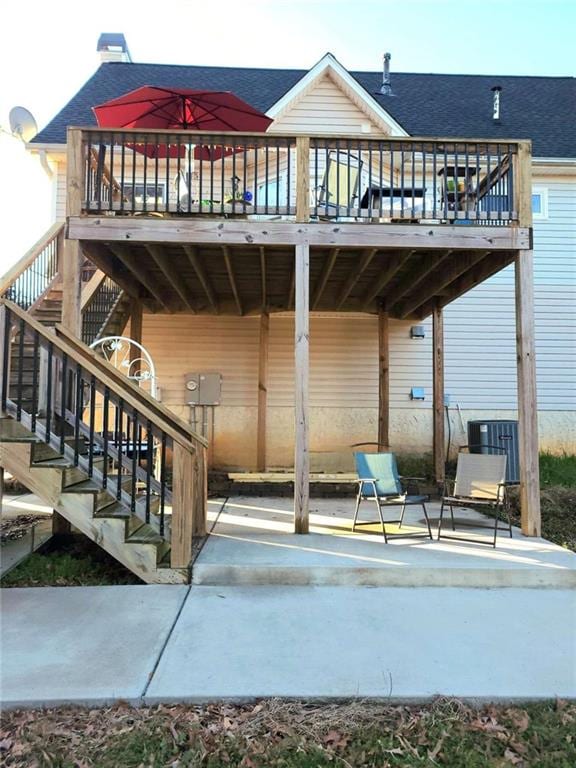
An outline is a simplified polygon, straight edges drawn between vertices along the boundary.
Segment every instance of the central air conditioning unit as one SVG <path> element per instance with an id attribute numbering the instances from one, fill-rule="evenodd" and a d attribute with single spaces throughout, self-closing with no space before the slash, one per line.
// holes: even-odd
<path id="1" fill-rule="evenodd" d="M 507 455 L 506 478 L 506 483 L 518 484 L 520 480 L 519 448 L 518 437 L 518 422 L 513 420 L 476 420 L 467 422 L 468 434 L 468 441 L 471 453 L 492 454 L 502 454 L 493 448 L 501 448 L 505 450 Z"/>

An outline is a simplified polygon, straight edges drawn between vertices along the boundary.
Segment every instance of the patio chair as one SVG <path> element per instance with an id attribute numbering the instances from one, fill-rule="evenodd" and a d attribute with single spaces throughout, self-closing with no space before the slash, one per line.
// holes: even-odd
<path id="1" fill-rule="evenodd" d="M 412 533 L 392 534 L 394 538 L 410 538 L 427 536 L 432 540 L 432 534 L 425 504 L 429 500 L 428 496 L 419 494 L 409 495 L 407 486 L 402 483 L 410 482 L 414 483 L 419 478 L 401 478 L 398 473 L 395 455 L 389 452 L 379 453 L 353 452 L 358 476 L 358 489 L 355 512 L 352 527 L 353 533 L 357 525 L 372 525 L 376 523 L 380 523 L 385 542 L 388 543 L 389 535 L 386 530 L 386 523 L 398 523 L 402 527 L 406 507 L 413 505 L 422 506 L 429 533 Z M 358 522 L 359 509 L 362 501 L 373 500 L 378 511 L 379 520 Z M 400 506 L 402 510 L 399 520 L 389 520 L 385 522 L 382 510 L 385 507 Z"/>
<path id="2" fill-rule="evenodd" d="M 322 183 L 317 189 L 318 195 L 316 203 L 319 215 L 329 217 L 353 216 L 359 205 L 359 191 L 362 163 L 356 156 L 342 151 L 329 153 L 327 165 Z"/>
<path id="3" fill-rule="evenodd" d="M 463 446 L 459 451 L 455 478 L 446 480 L 441 505 L 437 539 L 450 539 L 490 545 L 496 547 L 498 530 L 507 530 L 512 539 L 512 526 L 505 482 L 507 457 L 505 449 L 499 446 L 482 446 L 482 450 L 489 450 L 491 453 L 475 453 L 474 450 L 479 450 L 481 446 Z M 456 531 L 453 507 L 457 506 L 475 508 L 490 512 L 494 515 L 494 525 L 473 524 L 473 528 L 485 528 L 494 531 L 493 540 L 488 541 L 480 539 L 453 535 L 446 535 L 442 533 L 444 510 L 447 505 L 450 510 L 452 530 Z M 499 525 L 499 517 L 502 513 L 507 515 L 508 525 L 504 527 Z"/>

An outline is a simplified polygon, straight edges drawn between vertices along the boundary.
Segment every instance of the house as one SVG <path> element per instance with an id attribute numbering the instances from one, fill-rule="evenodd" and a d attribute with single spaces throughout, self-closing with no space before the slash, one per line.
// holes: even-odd
<path id="1" fill-rule="evenodd" d="M 62 292 L 63 312 L 58 351 L 45 341 L 35 343 L 58 358 L 50 396 L 76 403 L 64 420 L 73 433 L 88 418 L 83 437 L 110 431 L 109 408 L 121 377 L 112 380 L 73 338 L 107 333 L 112 320 L 150 353 L 156 370 L 159 404 L 142 394 L 118 395 L 112 406 L 123 437 L 85 458 L 62 427 L 60 445 L 106 487 L 106 471 L 94 463 L 110 450 L 118 471 L 112 483 L 117 502 L 151 519 L 150 502 L 136 496 L 136 481 L 162 500 L 164 483 L 134 447 L 162 444 L 162 465 L 174 480 L 186 478 L 172 501 L 194 498 L 195 518 L 181 521 L 184 538 L 202 531 L 206 467 L 228 471 L 295 471 L 295 528 L 306 533 L 309 472 L 349 472 L 353 443 L 376 442 L 400 453 L 433 453 L 436 478 L 442 481 L 446 449 L 466 442 L 466 420 L 519 418 L 523 527 L 527 535 L 539 534 L 538 447 L 561 452 L 573 446 L 575 419 L 573 322 L 576 170 L 573 78 L 551 78 L 349 72 L 329 53 L 308 71 L 138 64 L 130 62 L 122 43 L 117 54 L 104 44 L 105 60 L 94 75 L 29 145 L 31 152 L 43 153 L 55 167 L 54 219 L 65 223 L 32 253 L 36 259 L 48 242 L 61 259 L 27 307 L 42 315 L 44 290 Z M 92 108 L 143 85 L 231 92 L 273 119 L 265 135 L 96 128 Z M 132 489 L 121 480 L 122 462 L 134 468 Z M 191 556 L 187 541 L 172 563 L 180 568 Z M 88 373 L 70 380 L 79 354 Z M 31 261 L 12 273 L 8 295 Z M 145 410 L 138 412 L 138 397 L 145 398 Z"/>

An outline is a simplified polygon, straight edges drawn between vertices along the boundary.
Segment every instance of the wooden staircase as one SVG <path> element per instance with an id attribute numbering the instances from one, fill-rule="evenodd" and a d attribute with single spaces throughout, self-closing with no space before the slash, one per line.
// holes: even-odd
<path id="1" fill-rule="evenodd" d="M 0 465 L 85 534 L 147 583 L 183 583 L 189 581 L 194 539 L 205 536 L 206 514 L 206 441 L 82 343 L 58 325 L 51 331 L 11 302 L 0 301 Z"/>

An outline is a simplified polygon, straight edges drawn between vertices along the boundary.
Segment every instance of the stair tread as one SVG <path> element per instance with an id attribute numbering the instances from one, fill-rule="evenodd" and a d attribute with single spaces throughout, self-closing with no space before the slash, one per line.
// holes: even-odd
<path id="1" fill-rule="evenodd" d="M 93 480 L 88 479 L 71 485 L 66 486 L 63 490 L 64 493 L 78 493 L 101 492 L 105 489 L 102 489 L 101 485 L 97 483 Z"/>
<path id="2" fill-rule="evenodd" d="M 112 518 L 129 519 L 132 515 L 129 509 L 120 503 L 115 501 L 114 503 L 102 508 L 95 513 L 94 517 L 99 518 Z"/>
<path id="3" fill-rule="evenodd" d="M 127 537 L 126 541 L 130 543 L 160 544 L 164 542 L 164 539 L 152 529 L 145 524 Z"/>

